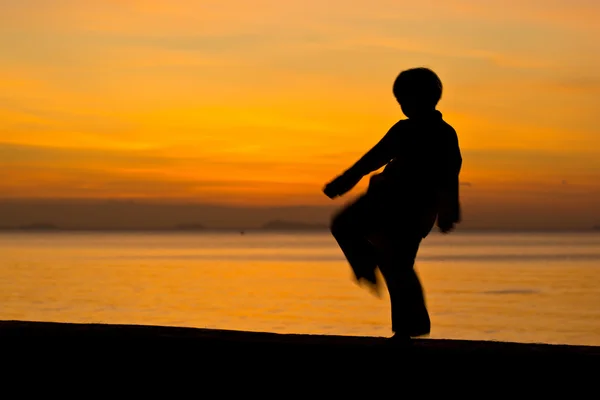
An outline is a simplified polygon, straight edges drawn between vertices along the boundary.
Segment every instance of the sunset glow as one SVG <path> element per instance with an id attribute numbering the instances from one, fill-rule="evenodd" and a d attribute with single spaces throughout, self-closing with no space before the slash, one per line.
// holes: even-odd
<path id="1" fill-rule="evenodd" d="M 323 184 L 352 163 L 380 139 L 402 115 L 390 89 L 398 71 L 423 64 L 439 73 L 446 88 L 439 109 L 458 132 L 464 160 L 462 178 L 464 202 L 471 205 L 541 204 L 551 198 L 562 211 L 594 213 L 600 203 L 600 39 L 600 3 L 595 0 L 502 1 L 498 0 L 425 1 L 379 0 L 359 1 L 273 0 L 0 0 L 0 197 L 9 198 L 154 198 L 228 204 L 331 204 L 321 192 Z"/>

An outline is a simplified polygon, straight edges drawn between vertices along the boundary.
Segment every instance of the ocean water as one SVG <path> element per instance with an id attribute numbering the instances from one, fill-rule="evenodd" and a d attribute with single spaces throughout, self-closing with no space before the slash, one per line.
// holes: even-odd
<path id="1" fill-rule="evenodd" d="M 377 298 L 352 280 L 350 270 L 334 240 L 328 233 L 248 233 L 244 235 L 229 233 L 5 233 L 0 234 L 0 320 L 22 320 L 167 325 L 291 333 L 385 336 L 391 335 L 388 297 Z M 434 233 L 423 242 L 417 260 L 416 268 L 423 282 L 432 321 L 431 338 L 451 338 L 594 345 L 600 345 L 600 233 L 511 234 L 458 232 L 445 236 Z"/>

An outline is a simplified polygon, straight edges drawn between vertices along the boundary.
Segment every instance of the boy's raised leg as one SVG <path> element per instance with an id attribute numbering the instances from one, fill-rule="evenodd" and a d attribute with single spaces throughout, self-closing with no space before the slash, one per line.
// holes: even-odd
<path id="1" fill-rule="evenodd" d="M 333 218 L 331 225 L 331 232 L 341 249 L 352 269 L 355 277 L 358 283 L 366 282 L 373 293 L 379 296 L 380 288 L 376 273 L 377 265 L 377 256 L 374 248 L 367 238 L 368 228 L 365 199 L 361 197 L 356 201 L 347 206 Z"/>

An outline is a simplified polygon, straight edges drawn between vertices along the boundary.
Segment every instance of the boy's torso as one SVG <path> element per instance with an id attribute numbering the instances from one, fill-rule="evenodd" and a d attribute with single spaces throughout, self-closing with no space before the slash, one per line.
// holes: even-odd
<path id="1" fill-rule="evenodd" d="M 457 163 L 461 161 L 452 159 L 456 150 L 451 147 L 456 139 L 456 132 L 450 125 L 443 120 L 441 113 L 437 111 L 428 118 L 402 120 L 393 126 L 389 134 L 394 135 L 395 156 L 386 166 L 382 172 L 371 179 L 369 190 L 373 195 L 388 196 L 395 202 L 399 201 L 418 204 L 428 207 L 433 206 L 436 200 L 435 195 L 440 180 L 444 174 L 452 173 L 449 163 Z"/>

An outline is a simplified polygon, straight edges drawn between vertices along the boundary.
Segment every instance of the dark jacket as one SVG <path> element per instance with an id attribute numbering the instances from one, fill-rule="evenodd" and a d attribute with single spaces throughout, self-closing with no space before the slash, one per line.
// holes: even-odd
<path id="1" fill-rule="evenodd" d="M 462 158 L 456 132 L 449 124 L 444 121 L 439 111 L 434 111 L 426 116 L 401 120 L 394 125 L 380 141 L 346 172 L 356 176 L 365 176 L 385 166 L 383 173 L 373 176 L 367 194 L 376 198 L 375 202 L 380 204 L 380 209 L 391 222 L 412 221 L 419 224 L 425 238 L 437 220 L 439 224 L 445 221 L 456 223 L 461 219 L 459 196 L 459 175 L 462 165 Z"/>

